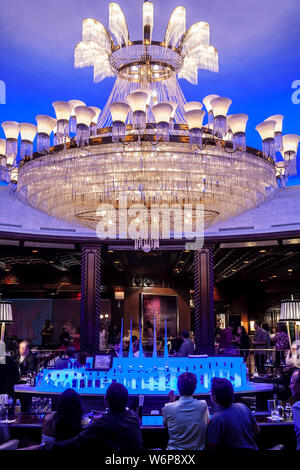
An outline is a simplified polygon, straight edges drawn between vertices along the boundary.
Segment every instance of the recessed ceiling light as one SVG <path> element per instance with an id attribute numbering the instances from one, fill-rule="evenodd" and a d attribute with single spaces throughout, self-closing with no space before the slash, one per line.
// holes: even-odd
<path id="1" fill-rule="evenodd" d="M 236 269 L 232 269 L 232 272 L 236 272 L 238 270 Z"/>
<path id="2" fill-rule="evenodd" d="M 263 250 L 259 250 L 260 253 L 266 253 L 267 250 L 261 249 Z"/>
<path id="3" fill-rule="evenodd" d="M 50 264 L 54 264 L 54 261 L 52 260 L 49 261 Z"/>
<path id="4" fill-rule="evenodd" d="M 244 264 L 248 264 L 250 262 L 248 261 L 243 261 Z"/>
<path id="5" fill-rule="evenodd" d="M 179 261 L 180 265 L 181 264 L 185 262 L 182 260 Z"/>
<path id="6" fill-rule="evenodd" d="M 277 275 L 273 275 L 272 278 L 277 278 Z"/>
<path id="7" fill-rule="evenodd" d="M 113 250 L 108 250 L 109 253 L 113 253 L 115 251 Z"/>
<path id="8" fill-rule="evenodd" d="M 293 272 L 293 269 L 288 269 L 288 272 Z"/>
<path id="9" fill-rule="evenodd" d="M 32 250 L 32 253 L 38 253 L 40 251 L 36 250 Z"/>
<path id="10" fill-rule="evenodd" d="M 114 261 L 115 264 L 119 264 L 121 262 L 119 261 Z"/>

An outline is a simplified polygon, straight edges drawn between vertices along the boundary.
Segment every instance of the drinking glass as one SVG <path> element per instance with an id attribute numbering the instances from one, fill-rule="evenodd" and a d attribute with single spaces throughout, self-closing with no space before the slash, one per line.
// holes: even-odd
<path id="1" fill-rule="evenodd" d="M 276 400 L 268 400 L 268 410 L 270 414 L 272 420 L 279 420 L 279 413 L 277 409 L 277 404 Z"/>

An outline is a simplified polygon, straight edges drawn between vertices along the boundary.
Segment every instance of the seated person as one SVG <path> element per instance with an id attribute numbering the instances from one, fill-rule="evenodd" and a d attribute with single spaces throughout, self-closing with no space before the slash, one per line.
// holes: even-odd
<path id="1" fill-rule="evenodd" d="M 293 398 L 298 401 L 295 402 L 292 408 L 293 412 L 293 417 L 294 423 L 297 442 L 297 450 L 300 450 L 300 370 L 295 370 L 291 378 L 291 383 L 290 385 Z"/>
<path id="2" fill-rule="evenodd" d="M 60 396 L 56 413 L 50 413 L 46 414 L 43 421 L 42 434 L 42 443 L 45 443 L 46 448 L 53 445 L 57 441 L 63 441 L 77 436 L 81 431 L 82 408 L 80 396 L 77 392 L 71 389 L 66 389 Z"/>
<path id="3" fill-rule="evenodd" d="M 299 368 L 300 370 L 300 341 L 298 340 L 299 341 L 294 341 L 292 344 L 292 349 L 289 351 L 288 352 L 286 356 L 286 365 L 291 367 L 294 368 Z"/>
<path id="4" fill-rule="evenodd" d="M 254 440 L 255 435 L 259 434 L 259 427 L 250 409 L 245 405 L 241 403 L 233 403 L 234 393 L 232 383 L 226 379 L 213 377 L 211 385 L 211 400 L 217 408 L 210 421 L 208 426 L 207 439 L 207 446 L 209 450 L 222 449 L 241 449 L 258 450 L 257 446 Z"/>
<path id="5" fill-rule="evenodd" d="M 15 360 L 18 366 L 19 370 L 21 376 L 25 376 L 29 373 L 34 371 L 36 366 L 35 361 L 35 359 L 33 355 L 30 351 L 30 345 L 28 341 L 21 341 L 19 345 L 19 349 L 18 353 L 15 358 Z"/>
<path id="6" fill-rule="evenodd" d="M 197 379 L 194 373 L 185 372 L 179 376 L 177 384 L 180 395 L 179 401 L 175 401 L 175 396 L 171 393 L 170 403 L 166 404 L 162 411 L 163 415 L 163 423 L 167 426 L 169 434 L 169 440 L 167 450 L 200 450 L 204 449 L 205 445 L 206 430 L 209 417 L 207 405 L 204 400 L 198 400 L 193 398 L 197 383 Z"/>
<path id="7" fill-rule="evenodd" d="M 111 449 L 129 452 L 143 450 L 142 438 L 138 416 L 135 412 L 126 408 L 128 400 L 128 391 L 121 383 L 112 383 L 108 388 L 106 394 L 106 401 L 110 410 L 92 423 L 76 437 L 71 439 L 55 443 L 52 449 L 56 450 L 63 449 L 88 448 Z"/>
<path id="8" fill-rule="evenodd" d="M 195 345 L 193 341 L 189 338 L 189 332 L 185 330 L 183 330 L 181 334 L 181 337 L 183 341 L 179 349 L 178 353 L 176 353 L 176 356 L 179 357 L 188 357 L 189 355 L 193 355 L 195 350 Z"/>
<path id="9" fill-rule="evenodd" d="M 78 360 L 76 358 L 76 351 L 74 346 L 70 346 L 66 352 L 65 356 L 60 357 L 55 361 L 54 366 L 55 369 L 64 369 L 69 368 L 72 362 L 71 359 L 75 359 L 74 368 L 78 368 L 82 366 Z"/>

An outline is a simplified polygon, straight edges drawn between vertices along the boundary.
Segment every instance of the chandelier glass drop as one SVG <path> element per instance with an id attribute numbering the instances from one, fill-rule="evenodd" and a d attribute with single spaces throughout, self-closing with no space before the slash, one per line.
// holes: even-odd
<path id="1" fill-rule="evenodd" d="M 175 231 L 185 225 L 183 207 L 190 207 L 191 227 L 196 238 L 197 214 L 195 205 L 204 204 L 204 226 L 227 219 L 254 207 L 273 196 L 278 186 L 278 178 L 284 182 L 288 176 L 295 174 L 297 149 L 300 138 L 296 135 L 282 135 L 282 115 L 271 116 L 256 127 L 263 141 L 263 152 L 246 146 L 246 127 L 248 118 L 246 114 L 227 115 L 232 100 L 214 94 L 204 97 L 203 104 L 197 101 L 187 103 L 178 82 L 178 77 L 197 85 L 199 68 L 218 72 L 218 53 L 210 43 L 209 25 L 204 22 L 197 22 L 187 29 L 185 8 L 181 6 L 173 10 L 162 42 L 152 40 L 154 11 L 152 2 L 143 2 L 143 39 L 131 40 L 123 12 L 117 3 L 109 3 L 109 31 L 96 19 L 86 18 L 82 24 L 82 41 L 75 46 L 75 68 L 94 67 L 94 82 L 100 82 L 107 77 L 116 77 L 112 91 L 102 111 L 79 100 L 53 102 L 56 117 L 37 115 L 37 125 L 7 121 L 2 124 L 7 139 L 0 142 L 1 178 L 10 183 L 20 199 L 35 208 L 71 224 L 79 224 L 94 229 L 105 216 L 107 225 L 114 224 L 120 229 L 113 232 L 113 238 L 134 238 L 135 248 L 147 251 L 159 247 L 159 240 L 167 238 L 179 238 L 183 234 Z M 156 208 L 171 207 L 172 217 L 167 222 Z M 128 218 L 125 229 L 120 218 L 120 209 L 126 209 Z M 21 131 L 21 151 L 19 157 L 17 142 Z M 37 151 L 33 154 L 33 142 L 37 133 Z M 277 162 L 279 150 L 282 159 Z M 139 205 L 147 209 L 138 211 Z M 50 147 L 50 135 L 54 140 Z M 111 208 L 119 210 L 114 213 Z"/>

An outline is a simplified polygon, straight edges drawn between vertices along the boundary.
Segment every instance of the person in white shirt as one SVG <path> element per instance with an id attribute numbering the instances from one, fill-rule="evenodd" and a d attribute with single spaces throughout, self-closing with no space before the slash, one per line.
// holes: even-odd
<path id="1" fill-rule="evenodd" d="M 295 367 L 300 369 L 300 341 L 298 340 L 297 340 L 292 343 L 292 346 L 291 350 L 287 353 L 285 361 L 287 366 Z"/>
<path id="2" fill-rule="evenodd" d="M 292 394 L 293 397 L 297 400 L 294 404 L 292 408 L 295 431 L 297 442 L 297 450 L 300 450 L 300 369 L 294 372 L 291 378 L 290 386 Z"/>
<path id="3" fill-rule="evenodd" d="M 166 404 L 162 411 L 164 425 L 168 427 L 169 439 L 167 450 L 201 450 L 205 449 L 206 430 L 209 418 L 208 406 L 204 400 L 198 400 L 193 398 L 197 383 L 197 379 L 194 373 L 187 372 L 180 375 L 178 379 L 177 385 L 180 396 L 179 400 L 175 401 L 175 397 L 173 392 L 170 393 L 170 403 Z"/>

